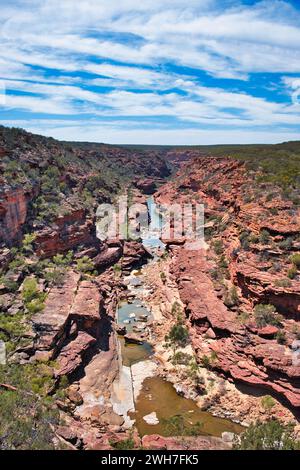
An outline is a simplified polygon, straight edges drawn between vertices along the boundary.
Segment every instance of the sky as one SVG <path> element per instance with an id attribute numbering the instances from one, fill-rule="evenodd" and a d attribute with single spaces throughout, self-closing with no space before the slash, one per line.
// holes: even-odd
<path id="1" fill-rule="evenodd" d="M 300 0 L 79 0 L 0 0 L 0 124 L 21 127 L 29 131 L 62 139 L 127 144 L 154 144 L 185 145 L 233 143 L 273 143 L 291 140 L 300 140 Z"/>

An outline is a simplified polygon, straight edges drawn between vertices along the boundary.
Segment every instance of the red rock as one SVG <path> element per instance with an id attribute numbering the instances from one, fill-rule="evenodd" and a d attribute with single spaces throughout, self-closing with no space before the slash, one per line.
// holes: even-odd
<path id="1" fill-rule="evenodd" d="M 222 231 L 213 230 L 216 224 L 211 227 L 214 239 L 222 242 L 227 260 L 231 283 L 237 285 L 241 310 L 251 313 L 251 308 L 258 303 L 274 305 L 283 316 L 281 328 L 286 332 L 287 345 L 280 345 L 273 338 L 277 331 L 274 327 L 268 326 L 264 329 L 259 329 L 253 323 L 253 315 L 245 324 L 239 323 L 237 314 L 225 307 L 223 302 L 224 294 L 211 279 L 211 270 L 215 265 L 208 260 L 205 252 L 191 251 L 179 246 L 171 248 L 171 264 L 170 271 L 178 286 L 181 299 L 184 304 L 190 330 L 191 342 L 199 358 L 208 353 L 209 348 L 217 353 L 217 358 L 211 366 L 228 379 L 262 388 L 280 395 L 296 407 L 300 405 L 300 387 L 299 376 L 300 370 L 293 360 L 293 353 L 288 346 L 294 338 L 288 325 L 288 319 L 292 318 L 297 321 L 300 313 L 300 284 L 297 278 L 282 288 L 278 281 L 284 278 L 290 266 L 288 249 L 279 246 L 274 247 L 274 243 L 279 243 L 288 236 L 299 233 L 300 212 L 285 199 L 278 197 L 273 198 L 271 204 L 265 200 L 268 193 L 275 185 L 257 188 L 258 184 L 254 179 L 255 175 L 247 170 L 243 163 L 232 158 L 202 156 L 184 164 L 184 171 L 178 173 L 178 178 L 163 185 L 155 195 L 156 200 L 161 203 L 182 203 L 192 200 L 193 196 L 206 205 L 206 214 L 223 222 Z M 259 238 L 248 241 L 247 249 L 241 242 L 240 236 L 242 232 L 250 232 L 258 237 L 262 230 L 268 230 L 271 241 L 263 246 Z M 211 250 L 208 255 L 218 260 L 219 256 Z M 270 214 L 270 208 L 277 209 L 276 214 Z M 214 332 L 215 338 L 211 337 L 210 328 Z"/>
<path id="2" fill-rule="evenodd" d="M 122 261 L 121 265 L 123 270 L 128 270 L 134 267 L 136 267 L 144 263 L 148 259 L 152 258 L 151 253 L 145 248 L 141 242 L 137 241 L 125 241 L 124 244 Z"/>
<path id="3" fill-rule="evenodd" d="M 274 326 L 270 325 L 268 325 L 264 327 L 257 330 L 258 335 L 264 337 L 273 337 L 277 334 L 278 330 L 278 328 Z"/>
<path id="4" fill-rule="evenodd" d="M 60 287 L 52 287 L 45 302 L 45 309 L 40 313 L 33 315 L 32 320 L 34 330 L 39 334 L 35 345 L 36 349 L 43 350 L 49 350 L 55 347 L 56 349 L 63 342 L 67 334 L 66 326 L 75 297 L 81 275 L 72 271 L 68 271 L 65 277 L 64 284 Z"/>
<path id="5" fill-rule="evenodd" d="M 62 348 L 58 357 L 56 360 L 57 364 L 57 368 L 55 372 L 57 377 L 62 376 L 67 376 L 71 374 L 76 371 L 78 367 L 82 365 L 83 358 L 85 354 L 96 341 L 96 339 L 87 333 L 79 330 L 77 337 L 72 341 Z"/>
<path id="6" fill-rule="evenodd" d="M 153 450 L 189 450 L 187 449 L 196 450 L 227 450 L 232 447 L 220 438 L 208 436 L 186 437 L 165 437 L 155 434 L 153 435 L 147 435 L 143 436 L 142 440 L 142 444 L 143 448 Z"/>
<path id="7" fill-rule="evenodd" d="M 104 269 L 118 262 L 122 255 L 122 248 L 118 246 L 114 247 L 110 247 L 104 250 L 92 260 L 95 266 L 99 269 Z"/>
<path id="8" fill-rule="evenodd" d="M 27 206 L 34 194 L 34 190 L 26 192 L 20 187 L 15 189 L 9 188 L 0 191 L 0 240 L 10 243 L 21 237 L 21 229 L 26 220 L 27 214 Z"/>
<path id="9" fill-rule="evenodd" d="M 59 218 L 50 226 L 36 232 L 36 238 L 34 242 L 35 251 L 38 256 L 44 258 L 51 257 L 58 253 L 64 253 L 80 245 L 92 245 L 93 247 L 98 244 L 95 233 L 95 225 L 93 220 L 86 219 L 84 211 L 82 210 L 76 210 L 71 213 Z"/>
<path id="10" fill-rule="evenodd" d="M 70 312 L 70 320 L 75 321 L 78 327 L 87 331 L 95 331 L 96 335 L 99 327 L 100 315 L 102 311 L 104 302 L 102 297 L 96 284 L 95 284 L 90 281 L 86 280 L 81 282 L 78 289 L 73 303 Z"/>
<path id="11" fill-rule="evenodd" d="M 156 190 L 156 184 L 154 180 L 149 178 L 145 178 L 147 179 L 141 179 L 135 182 L 135 186 L 143 192 L 143 193 L 148 194 L 153 194 Z"/>

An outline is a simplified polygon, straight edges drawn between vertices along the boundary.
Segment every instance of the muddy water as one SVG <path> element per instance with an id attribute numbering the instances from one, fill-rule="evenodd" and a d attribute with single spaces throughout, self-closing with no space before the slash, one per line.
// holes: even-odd
<path id="1" fill-rule="evenodd" d="M 186 426 L 202 422 L 201 435 L 221 436 L 223 431 L 241 433 L 242 427 L 230 421 L 214 417 L 208 412 L 201 411 L 194 401 L 178 395 L 172 384 L 159 377 L 148 377 L 144 381 L 140 392 L 134 403 L 135 411 L 128 412 L 128 417 L 134 420 L 137 428 L 141 436 L 155 433 L 166 436 L 167 430 L 164 420 L 176 415 L 184 416 Z M 133 331 L 136 325 L 144 325 L 138 319 L 140 315 L 148 315 L 148 322 L 153 319 L 151 313 L 145 306 L 139 297 L 144 288 L 143 284 L 142 271 L 133 271 L 127 279 L 128 289 L 132 295 L 132 301 L 120 303 L 117 314 L 118 325 L 126 326 L 127 332 Z M 145 342 L 141 345 L 137 344 L 126 344 L 123 337 L 119 335 L 119 341 L 122 358 L 123 369 L 150 358 L 153 354 L 153 349 L 149 343 Z M 164 246 L 159 239 L 159 229 L 160 220 L 156 213 L 153 198 L 148 198 L 148 206 L 152 223 L 151 232 L 143 240 L 144 245 L 154 253 L 158 248 L 163 250 Z M 143 417 L 154 412 L 155 412 L 160 423 L 153 425 L 147 424 Z M 152 262 L 156 262 L 157 256 L 155 256 Z"/>
<path id="2" fill-rule="evenodd" d="M 122 362 L 123 365 L 129 367 L 138 362 L 143 361 L 149 358 L 153 353 L 153 348 L 149 343 L 145 342 L 141 345 L 133 344 L 126 344 L 123 337 L 119 336 L 119 341 L 121 346 Z"/>
<path id="3" fill-rule="evenodd" d="M 159 377 L 153 377 L 145 380 L 141 391 L 136 403 L 136 412 L 129 414 L 131 418 L 136 420 L 136 425 L 140 435 L 153 434 L 167 435 L 167 428 L 163 420 L 170 418 L 175 415 L 180 415 L 184 417 L 187 428 L 200 422 L 201 424 L 201 435 L 221 436 L 224 431 L 239 433 L 243 430 L 241 426 L 230 421 L 214 417 L 210 413 L 202 411 L 200 409 L 193 400 L 183 398 L 177 394 L 172 384 Z M 152 425 L 148 424 L 144 421 L 143 417 L 155 411 L 160 424 Z"/>

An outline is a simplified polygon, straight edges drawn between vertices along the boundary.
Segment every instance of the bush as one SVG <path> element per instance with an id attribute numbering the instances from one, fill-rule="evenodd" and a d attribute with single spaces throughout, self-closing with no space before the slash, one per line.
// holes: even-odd
<path id="1" fill-rule="evenodd" d="M 297 269 L 300 269 L 300 253 L 299 253 L 292 255 L 290 258 L 291 261 Z"/>
<path id="2" fill-rule="evenodd" d="M 258 327 L 260 328 L 264 327 L 269 324 L 269 325 L 280 326 L 282 318 L 281 316 L 277 314 L 274 306 L 273 305 L 263 304 L 259 304 L 255 306 L 254 310 L 255 320 L 257 324 Z"/>
<path id="3" fill-rule="evenodd" d="M 280 330 L 279 330 L 276 335 L 276 339 L 278 343 L 278 344 L 282 344 L 282 345 L 286 344 L 287 339 L 286 336 L 285 332 Z"/>
<path id="4" fill-rule="evenodd" d="M 291 237 L 289 237 L 283 240 L 279 243 L 279 247 L 283 250 L 289 251 L 292 247 L 293 245 L 293 238 Z"/>
<path id="5" fill-rule="evenodd" d="M 44 301 L 47 295 L 39 290 L 37 282 L 35 278 L 27 278 L 24 282 L 22 288 L 22 298 L 25 306 L 30 314 L 33 314 L 43 310 L 45 306 Z"/>
<path id="6" fill-rule="evenodd" d="M 294 266 L 288 270 L 287 275 L 289 279 L 294 279 L 296 276 L 298 271 L 296 267 L 297 266 Z"/>
<path id="7" fill-rule="evenodd" d="M 275 402 L 273 398 L 269 395 L 265 395 L 267 396 L 262 397 L 261 402 L 261 404 L 265 410 L 270 410 L 275 406 Z"/>
<path id="8" fill-rule="evenodd" d="M 249 233 L 248 231 L 244 231 L 240 234 L 239 238 L 241 245 L 241 246 L 244 250 L 248 250 L 249 248 L 249 244 L 250 240 L 249 237 Z"/>
<path id="9" fill-rule="evenodd" d="M 168 436 L 196 436 L 200 434 L 203 426 L 204 425 L 200 422 L 193 424 L 190 423 L 189 420 L 182 415 L 175 415 L 166 419 L 162 419 L 161 422 L 163 426 L 163 435 Z"/>
<path id="10" fill-rule="evenodd" d="M 25 252 L 33 253 L 33 242 L 35 241 L 36 237 L 37 236 L 33 233 L 31 234 L 25 234 L 22 244 L 22 250 Z"/>
<path id="11" fill-rule="evenodd" d="M 239 301 L 238 293 L 236 287 L 234 286 L 232 286 L 229 291 L 226 295 L 224 300 L 224 304 L 228 307 L 232 307 L 238 305 Z"/>
<path id="12" fill-rule="evenodd" d="M 121 266 L 119 264 L 115 264 L 113 267 L 114 272 L 117 273 L 121 272 L 122 270 Z"/>
<path id="13" fill-rule="evenodd" d="M 133 437 L 129 437 L 129 438 L 119 441 L 111 441 L 109 442 L 112 447 L 117 450 L 130 450 L 134 449 L 135 445 Z"/>
<path id="14" fill-rule="evenodd" d="M 261 244 L 265 245 L 269 244 L 270 240 L 270 235 L 268 231 L 266 230 L 262 230 L 259 237 L 259 240 Z"/>
<path id="15" fill-rule="evenodd" d="M 87 256 L 83 256 L 83 257 L 77 260 L 77 264 L 76 269 L 81 272 L 84 273 L 90 273 L 95 270 L 94 264 L 91 259 Z"/>
<path id="16" fill-rule="evenodd" d="M 18 289 L 19 288 L 18 283 L 10 279 L 6 276 L 2 276 L 0 280 L 0 284 L 3 284 L 8 291 L 12 292 L 16 292 Z"/>
<path id="17" fill-rule="evenodd" d="M 218 357 L 216 352 L 214 351 L 213 351 L 210 356 L 209 356 L 205 354 L 201 357 L 202 368 L 203 367 L 207 369 L 211 369 L 214 363 L 217 361 Z"/>
<path id="18" fill-rule="evenodd" d="M 64 269 L 59 268 L 55 268 L 47 271 L 44 276 L 48 284 L 53 285 L 60 286 L 62 285 L 66 274 Z"/>
<path id="19" fill-rule="evenodd" d="M 66 267 L 71 265 L 73 257 L 73 251 L 70 250 L 65 256 L 61 254 L 58 254 L 53 257 L 53 262 L 55 266 L 60 267 Z"/>
<path id="20" fill-rule="evenodd" d="M 282 279 L 276 280 L 274 283 L 274 285 L 278 287 L 287 288 L 291 286 L 291 282 L 289 278 L 284 278 Z"/>
<path id="21" fill-rule="evenodd" d="M 182 324 L 183 322 L 183 313 L 182 309 L 180 305 L 176 300 L 172 305 L 171 312 L 171 314 L 175 317 L 176 317 L 178 323 Z"/>
<path id="22" fill-rule="evenodd" d="M 300 450 L 300 444 L 293 439 L 292 432 L 293 429 L 291 425 L 286 426 L 282 424 L 276 419 L 273 419 L 264 423 L 258 422 L 255 424 L 251 424 L 247 430 L 237 439 L 234 445 L 234 450 Z"/>
<path id="23" fill-rule="evenodd" d="M 172 346 L 176 347 L 184 347 L 187 343 L 189 336 L 187 328 L 181 324 L 176 324 L 170 329 L 169 333 L 165 338 L 168 343 Z"/>
<path id="24" fill-rule="evenodd" d="M 23 366 L 14 364 L 9 366 L 0 366 L 0 379 L 1 383 L 5 383 L 16 387 L 16 391 L 2 389 L 0 395 L 0 449 L 5 450 L 43 450 L 54 449 L 53 441 L 54 435 L 51 427 L 59 424 L 59 413 L 53 406 L 53 399 L 46 396 L 49 389 L 53 384 L 52 376 L 49 372 L 49 367 L 41 365 L 29 365 Z"/>
<path id="25" fill-rule="evenodd" d="M 175 366 L 177 364 L 182 365 L 189 365 L 192 359 L 192 356 L 189 354 L 179 351 L 175 353 L 171 361 Z"/>
<path id="26" fill-rule="evenodd" d="M 214 250 L 217 255 L 221 255 L 223 253 L 224 249 L 223 244 L 221 240 L 215 240 L 212 245 Z"/>

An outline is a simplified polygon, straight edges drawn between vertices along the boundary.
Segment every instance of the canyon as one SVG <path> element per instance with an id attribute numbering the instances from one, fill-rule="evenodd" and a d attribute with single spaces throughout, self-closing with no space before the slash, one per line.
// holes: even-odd
<path id="1" fill-rule="evenodd" d="M 300 260 L 300 227 L 299 188 L 293 183 L 284 188 L 280 181 L 266 178 L 263 165 L 252 168 L 245 159 L 227 155 L 209 154 L 201 149 L 136 149 L 98 144 L 63 143 L 26 133 L 2 128 L 0 135 L 0 270 L 0 331 L 7 350 L 7 369 L 16 366 L 22 370 L 38 364 L 46 368 L 51 384 L 43 394 L 52 398 L 52 405 L 59 414 L 56 424 L 51 424 L 53 445 L 57 448 L 84 449 L 142 448 L 159 449 L 231 449 L 234 438 L 252 423 L 276 417 L 284 424 L 293 423 L 295 439 L 300 437 L 299 413 L 300 401 Z M 205 209 L 205 244 L 199 249 L 190 249 L 188 237 L 184 234 L 179 238 L 161 239 L 157 234 L 135 240 L 113 238 L 101 241 L 97 238 L 95 213 L 99 203 L 115 203 L 118 196 L 125 194 L 132 203 L 140 203 L 150 215 L 150 203 L 158 213 L 160 205 L 193 203 L 203 204 Z M 197 436 L 168 434 L 166 427 L 175 413 L 153 409 L 157 388 L 186 412 L 196 417 L 190 421 L 195 427 L 197 414 L 204 427 Z M 168 345 L 168 334 L 178 325 L 189 333 L 186 344 Z M 4 385 L 19 388 L 20 384 L 5 371 L 1 375 L 0 394 L 6 393 Z M 158 424 L 145 424 L 144 417 L 156 412 Z"/>

